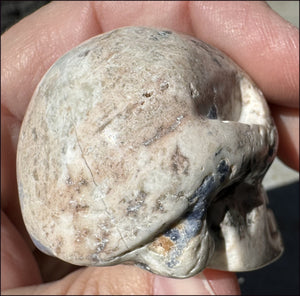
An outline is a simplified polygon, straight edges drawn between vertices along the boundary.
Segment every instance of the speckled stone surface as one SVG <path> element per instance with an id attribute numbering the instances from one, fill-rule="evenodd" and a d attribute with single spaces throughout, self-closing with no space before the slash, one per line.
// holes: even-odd
<path id="1" fill-rule="evenodd" d="M 267 199 L 261 184 L 261 180 L 275 155 L 277 147 L 277 133 L 262 94 L 247 75 L 221 52 L 198 40 L 166 30 L 127 27 L 103 34 L 86 41 L 63 56 L 48 71 L 35 91 L 23 122 L 18 145 L 17 170 L 20 201 L 25 224 L 36 245 L 45 252 L 73 264 L 102 266 L 126 262 L 131 262 L 153 272 L 166 276 L 182 278 L 194 275 L 207 266 L 224 270 L 241 271 L 258 268 L 276 259 L 282 252 L 281 239 L 271 212 L 266 209 Z"/>

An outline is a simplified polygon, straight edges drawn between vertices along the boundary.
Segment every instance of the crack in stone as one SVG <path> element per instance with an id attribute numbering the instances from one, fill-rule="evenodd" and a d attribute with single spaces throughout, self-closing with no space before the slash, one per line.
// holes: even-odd
<path id="1" fill-rule="evenodd" d="M 177 117 L 175 123 L 174 123 L 170 126 L 164 129 L 162 127 L 158 129 L 156 134 L 151 138 L 143 142 L 144 146 L 149 146 L 156 141 L 160 139 L 166 135 L 172 132 L 180 125 L 182 119 L 185 116 L 181 115 Z"/>
<path id="2" fill-rule="evenodd" d="M 116 119 L 123 115 L 125 116 L 125 115 L 129 113 L 133 110 L 138 107 L 139 104 L 137 103 L 131 103 L 133 104 L 128 104 L 123 110 L 115 114 L 100 126 L 98 128 L 95 132 L 94 135 L 98 133 L 100 133 L 110 124 Z"/>
<path id="3" fill-rule="evenodd" d="M 92 171 L 84 155 L 83 150 L 80 144 L 77 132 L 76 127 L 73 120 L 71 118 L 74 129 L 76 140 L 80 150 L 81 154 L 82 157 L 92 177 L 93 182 L 96 187 L 100 187 L 99 186 L 95 181 Z M 106 203 L 104 200 L 104 199 L 101 198 L 101 200 L 103 203 L 105 209 L 105 213 L 107 214 L 110 219 L 113 219 L 113 216 L 109 213 L 107 204 Z M 127 249 L 129 249 L 129 247 L 126 242 L 122 234 L 121 233 L 120 229 L 117 227 L 116 226 L 117 231 L 120 236 L 120 237 Z"/>
<path id="4" fill-rule="evenodd" d="M 85 157 L 81 146 L 79 141 L 76 128 L 74 122 L 73 125 L 74 129 L 77 142 L 78 145 L 81 152 L 82 157 L 92 177 L 93 182 L 96 187 L 98 187 L 98 185 L 95 181 L 93 174 L 90 167 L 89 166 L 87 161 Z"/>

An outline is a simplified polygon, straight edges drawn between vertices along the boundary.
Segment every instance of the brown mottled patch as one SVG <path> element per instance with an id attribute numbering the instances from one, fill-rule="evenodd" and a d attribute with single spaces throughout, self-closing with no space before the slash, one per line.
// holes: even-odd
<path id="1" fill-rule="evenodd" d="M 168 253 L 174 245 L 174 244 L 171 239 L 166 237 L 162 235 L 162 236 L 159 237 L 155 239 L 155 240 L 151 245 L 150 243 L 149 249 L 152 251 L 162 255 L 167 255 Z"/>
<path id="2" fill-rule="evenodd" d="M 55 250 L 55 252 L 57 255 L 60 254 L 62 248 L 64 243 L 64 239 L 60 236 L 57 237 L 57 242 Z"/>
<path id="3" fill-rule="evenodd" d="M 37 132 L 35 126 L 32 130 L 33 138 L 34 141 L 37 141 L 38 137 L 37 136 Z"/>
<path id="4" fill-rule="evenodd" d="M 90 234 L 90 230 L 86 228 L 82 228 L 84 229 L 77 230 L 75 234 L 75 243 L 80 243 Z"/>
<path id="5" fill-rule="evenodd" d="M 150 97 L 153 95 L 153 91 L 147 91 L 143 92 L 142 96 L 145 97 L 149 98 Z"/>
<path id="6" fill-rule="evenodd" d="M 33 176 L 35 181 L 39 181 L 38 174 L 36 169 L 34 169 L 33 174 Z"/>
<path id="7" fill-rule="evenodd" d="M 79 186 L 86 186 L 88 183 L 89 182 L 85 179 L 81 177 L 79 182 Z"/>
<path id="8" fill-rule="evenodd" d="M 188 158 L 182 154 L 178 146 L 176 146 L 176 148 L 175 152 L 172 156 L 171 161 L 171 166 L 173 171 L 177 174 L 182 174 L 188 175 L 190 163 Z"/>
<path id="9" fill-rule="evenodd" d="M 134 200 L 130 200 L 128 203 L 128 206 L 126 210 L 126 215 L 131 215 L 136 216 L 139 209 L 143 206 L 145 199 L 146 198 L 148 194 L 142 190 L 138 192 L 138 194 Z"/>
<path id="10" fill-rule="evenodd" d="M 156 133 L 154 136 L 146 140 L 146 138 L 143 142 L 144 147 L 145 146 L 149 146 L 153 143 L 159 140 L 164 137 L 168 136 L 168 135 L 176 130 L 176 128 L 180 125 L 182 118 L 183 120 L 183 115 L 179 115 L 174 122 L 170 125 L 164 126 L 166 125 L 162 125 L 157 128 Z"/>
<path id="11" fill-rule="evenodd" d="M 89 209 L 89 206 L 87 205 L 77 204 L 75 207 L 75 211 L 77 212 L 82 211 Z"/>
<path id="12" fill-rule="evenodd" d="M 69 189 L 70 193 L 72 191 L 74 192 L 81 193 L 81 187 L 85 187 L 89 185 L 89 181 L 88 181 L 83 177 L 81 176 L 85 176 L 84 175 L 83 171 L 82 173 L 75 177 L 72 177 L 71 175 L 66 178 L 65 183 Z M 69 169 L 68 167 L 69 172 L 71 171 L 70 167 Z"/>
<path id="13" fill-rule="evenodd" d="M 61 247 L 59 246 L 57 246 L 55 250 L 55 252 L 58 256 L 59 255 L 61 251 Z"/>
<path id="14" fill-rule="evenodd" d="M 161 200 L 159 197 L 156 201 L 154 209 L 154 211 L 166 212 L 165 211 L 162 200 Z"/>

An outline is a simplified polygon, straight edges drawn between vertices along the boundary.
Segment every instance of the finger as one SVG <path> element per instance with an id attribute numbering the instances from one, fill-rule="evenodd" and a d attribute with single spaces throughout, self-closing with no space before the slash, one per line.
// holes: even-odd
<path id="1" fill-rule="evenodd" d="M 165 26 L 185 33 L 194 34 L 199 38 L 223 50 L 229 55 L 253 77 L 270 101 L 287 106 L 294 106 L 298 104 L 299 90 L 298 84 L 299 78 L 298 64 L 299 60 L 299 34 L 297 29 L 289 24 L 263 3 L 247 1 L 219 2 L 163 2 L 151 1 L 125 2 L 68 2 L 64 1 L 51 3 L 12 28 L 2 36 L 2 66 L 1 70 L 3 87 L 2 98 L 8 109 L 21 120 L 34 88 L 49 66 L 61 55 L 82 41 L 92 36 L 119 26 L 134 25 Z"/>
<path id="2" fill-rule="evenodd" d="M 186 33 L 192 34 L 224 51 L 252 76 L 267 97 L 274 103 L 290 106 L 298 105 L 299 89 L 299 30 L 291 25 L 277 14 L 262 1 L 210 1 L 170 2 L 139 1 L 139 3 L 131 3 L 115 1 L 111 2 L 95 2 L 97 16 L 103 30 L 107 31 L 121 26 L 136 25 L 163 26 Z"/>
<path id="3" fill-rule="evenodd" d="M 15 162 L 16 157 L 15 152 L 20 126 L 20 122 L 13 116 L 3 107 L 1 109 L 1 143 L 4 143 L 1 147 L 1 200 L 2 210 L 8 215 L 11 222 L 16 226 L 19 231 L 29 244 L 31 240 L 28 235 L 23 222 L 18 198 L 16 177 Z M 31 244 L 32 248 L 34 246 Z"/>
<path id="4" fill-rule="evenodd" d="M 1 282 L 1 287 L 3 290 L 22 286 L 37 284 L 41 283 L 41 277 L 35 260 L 30 250 L 25 242 L 8 218 L 5 213 L 1 211 L 1 275 L 2 273 Z"/>
<path id="5" fill-rule="evenodd" d="M 136 2 L 126 1 L 102 1 L 94 3 L 95 7 L 96 16 L 100 24 L 103 31 L 109 31 L 118 27 L 131 26 L 144 26 L 163 27 L 172 29 L 178 32 L 195 35 L 193 33 L 193 29 L 190 17 L 190 12 L 189 8 L 191 4 L 189 1 L 140 1 Z"/>
<path id="6" fill-rule="evenodd" d="M 233 273 L 211 270 L 207 270 L 195 277 L 182 280 L 178 280 L 157 276 L 133 266 L 120 265 L 118 266 L 100 268 L 96 267 L 83 268 L 74 272 L 63 279 L 52 283 L 2 291 L 3 295 L 92 295 L 185 295 L 238 295 L 240 292 L 236 278 Z"/>
<path id="7" fill-rule="evenodd" d="M 299 95 L 299 30 L 290 24 L 273 11 L 271 8 L 262 1 L 225 1 L 221 2 L 215 1 L 192 1 L 190 9 L 191 17 L 193 21 L 193 27 L 196 35 L 205 41 L 221 49 L 230 56 L 244 69 L 248 72 L 258 85 L 270 102 L 285 106 L 294 107 L 298 107 Z"/>
<path id="8" fill-rule="evenodd" d="M 3 208 L 13 223 L 18 229 L 28 240 L 21 216 L 19 204 L 18 204 L 15 168 L 16 149 L 20 125 L 29 101 L 34 89 L 44 73 L 57 58 L 77 44 L 94 35 L 100 33 L 99 25 L 98 25 L 88 2 L 78 2 L 66 5 L 65 2 L 54 2 L 46 6 L 30 16 L 24 19 L 1 36 L 2 45 L 1 60 L 1 139 L 4 144 L 1 150 L 1 169 L 3 173 L 1 176 L 1 200 L 3 203 Z"/>
<path id="9" fill-rule="evenodd" d="M 43 75 L 56 59 L 64 53 L 83 41 L 97 34 L 101 33 L 99 26 L 94 15 L 94 11 L 91 7 L 90 2 L 83 1 L 77 2 L 56 1 L 47 5 L 28 17 L 25 18 L 2 35 L 1 40 L 2 45 L 1 49 L 1 90 L 2 104 L 4 104 L 11 114 L 21 121 L 23 117 L 28 103 L 37 84 Z"/>
<path id="10" fill-rule="evenodd" d="M 62 295 L 66 294 L 77 295 L 81 294 L 94 295 L 112 295 L 119 294 L 126 295 L 131 294 L 144 295 L 161 294 L 172 295 L 205 295 L 209 294 L 230 295 L 234 295 L 239 294 L 239 288 L 236 277 L 233 273 L 206 269 L 203 273 L 192 278 L 181 280 L 171 279 L 154 275 L 148 272 L 134 266 L 121 265 L 110 267 L 98 267 L 82 268 L 72 273 L 61 280 L 52 283 L 42 284 L 40 274 L 35 260 L 30 250 L 15 228 L 3 212 L 1 218 L 1 271 L 3 276 L 1 279 L 2 294 L 27 295 L 39 295 L 44 294 L 49 295 L 58 294 Z"/>
<path id="11" fill-rule="evenodd" d="M 62 5 L 71 5 L 68 3 L 62 3 L 61 9 L 51 11 L 48 5 L 47 14 L 44 10 L 44 19 L 37 17 L 27 29 L 33 30 L 28 35 L 15 32 L 14 39 L 21 42 L 16 48 L 14 42 L 9 42 L 5 52 L 8 59 L 2 60 L 7 63 L 2 67 L 7 88 L 1 88 L 5 89 L 3 98 L 10 111 L 21 120 L 24 114 L 27 104 L 35 86 L 43 74 L 56 58 L 66 51 L 82 41 L 102 31 L 97 22 L 89 5 L 85 7 L 78 9 L 80 4 L 73 4 L 72 9 L 72 16 L 76 15 L 74 19 L 70 19 L 71 14 L 65 12 L 70 12 L 70 7 L 65 11 Z M 35 23 L 39 20 L 41 25 L 35 31 Z M 28 51 L 23 54 L 16 54 L 24 48 Z M 12 72 L 8 66 L 10 64 L 15 67 Z M 59 24 L 56 31 L 52 24 Z M 25 19 L 21 27 L 26 29 Z M 189 25 L 187 21 L 185 29 L 189 29 Z M 3 39 L 7 38 L 12 41 L 6 34 Z M 74 29 L 74 23 L 79 25 Z M 176 19 L 171 16 L 169 20 Z M 52 7 L 59 4 L 53 3 Z M 41 28 L 43 28 L 42 34 L 40 35 Z M 49 15 L 51 20 L 48 23 Z M 173 14 L 177 17 L 179 15 Z"/>
<path id="12" fill-rule="evenodd" d="M 263 77 L 270 77 L 275 75 L 265 75 L 267 65 L 277 65 L 276 61 L 293 60 L 290 64 L 298 58 L 298 50 L 295 57 L 295 50 L 287 51 L 292 44 L 297 45 L 297 30 L 288 25 L 278 16 L 263 4 L 238 2 L 232 3 L 219 3 L 216 7 L 213 2 L 206 3 L 168 2 L 138 2 L 132 3 L 96 2 L 96 8 L 88 2 L 54 2 L 22 21 L 2 36 L 2 45 L 2 101 L 7 107 L 13 116 L 21 120 L 34 88 L 48 67 L 62 54 L 85 39 L 101 32 L 101 27 L 108 30 L 121 25 L 146 25 L 165 26 L 190 34 L 194 31 L 198 37 L 218 46 L 228 53 L 247 69 L 249 65 L 254 67 L 254 74 L 264 73 Z M 250 40 L 252 45 L 257 45 L 256 49 L 265 48 L 276 48 L 275 43 L 283 44 L 277 51 L 275 63 L 264 58 L 257 62 L 252 55 L 260 50 L 254 51 L 254 47 L 248 48 L 248 34 L 244 31 L 249 27 L 251 31 L 252 25 L 247 26 L 243 21 L 254 22 L 257 28 L 261 23 L 262 18 L 266 23 L 261 24 L 261 30 L 253 30 Z M 10 132 L 10 137 L 16 139 L 18 132 L 18 123 L 10 121 L 8 128 Z M 278 86 L 293 90 L 289 83 L 283 78 L 282 83 L 274 83 L 271 89 L 280 94 Z M 289 96 L 287 90 L 287 95 L 283 98 L 279 96 L 279 102 L 287 104 L 295 95 Z M 288 128 L 287 133 L 290 139 L 294 138 Z M 273 59 L 275 54 L 271 50 L 268 55 Z M 14 168 L 14 163 L 10 163 L 5 167 Z M 287 162 L 292 163 L 295 156 L 289 154 L 292 159 Z M 276 28 L 276 38 L 270 39 L 274 34 Z M 295 77 L 292 70 L 290 76 Z M 68 13 L 72 7 L 72 14 Z M 227 25 L 223 27 L 223 20 Z M 228 30 L 231 26 L 235 30 Z M 275 70 L 271 74 L 278 74 Z"/>
<path id="13" fill-rule="evenodd" d="M 299 109 L 286 108 L 275 105 L 271 106 L 272 115 L 274 118 L 280 136 L 279 141 L 278 154 L 282 161 L 284 161 L 287 165 L 296 170 L 299 171 Z"/>
<path id="14" fill-rule="evenodd" d="M 299 73 L 298 68 L 299 52 L 298 54 L 299 39 L 298 30 L 288 24 L 263 3 L 253 2 L 224 2 L 216 4 L 212 2 L 193 2 L 189 4 L 185 2 L 141 2 L 119 3 L 102 1 L 94 3 L 95 7 L 87 2 L 58 2 L 52 3 L 31 16 L 25 19 L 2 36 L 2 101 L 14 116 L 21 120 L 34 88 L 48 67 L 62 54 L 82 41 L 104 30 L 109 30 L 118 26 L 131 25 L 149 25 L 169 27 L 186 33 L 195 34 L 200 38 L 223 49 L 251 74 L 270 100 L 286 106 L 298 105 L 299 89 L 298 79 Z M 72 7 L 72 14 L 68 13 Z M 289 135 L 292 140 L 294 135 Z"/>

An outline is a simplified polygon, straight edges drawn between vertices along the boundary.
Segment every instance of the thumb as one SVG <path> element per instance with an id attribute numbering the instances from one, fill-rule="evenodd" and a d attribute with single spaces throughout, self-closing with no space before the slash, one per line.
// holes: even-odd
<path id="1" fill-rule="evenodd" d="M 5 213 L 1 210 L 1 281 L 1 289 L 7 289 L 12 287 L 16 287 L 20 286 L 37 284 L 42 281 L 38 266 L 32 253 L 32 252 L 27 244 L 14 225 Z"/>
<path id="2" fill-rule="evenodd" d="M 2 292 L 3 295 L 130 295 L 210 295 L 236 295 L 240 293 L 235 275 L 231 273 L 212 270 L 206 270 L 195 277 L 182 280 L 178 279 L 172 279 L 158 276 L 133 266 L 119 265 L 110 267 L 94 267 L 82 268 L 73 272 L 61 280 L 50 283 L 7 290 Z"/>
<path id="3" fill-rule="evenodd" d="M 194 277 L 186 279 L 174 279 L 158 276 L 134 266 L 122 265 L 107 267 L 89 267 L 81 268 L 69 274 L 60 280 L 49 283 L 40 283 L 42 282 L 38 265 L 30 249 L 20 234 L 3 211 L 1 217 L 1 270 L 2 274 L 1 285 L 4 290 L 1 295 L 114 295 L 187 295 L 235 295 L 240 293 L 239 287 L 235 275 L 229 272 L 225 272 L 208 269 Z"/>

